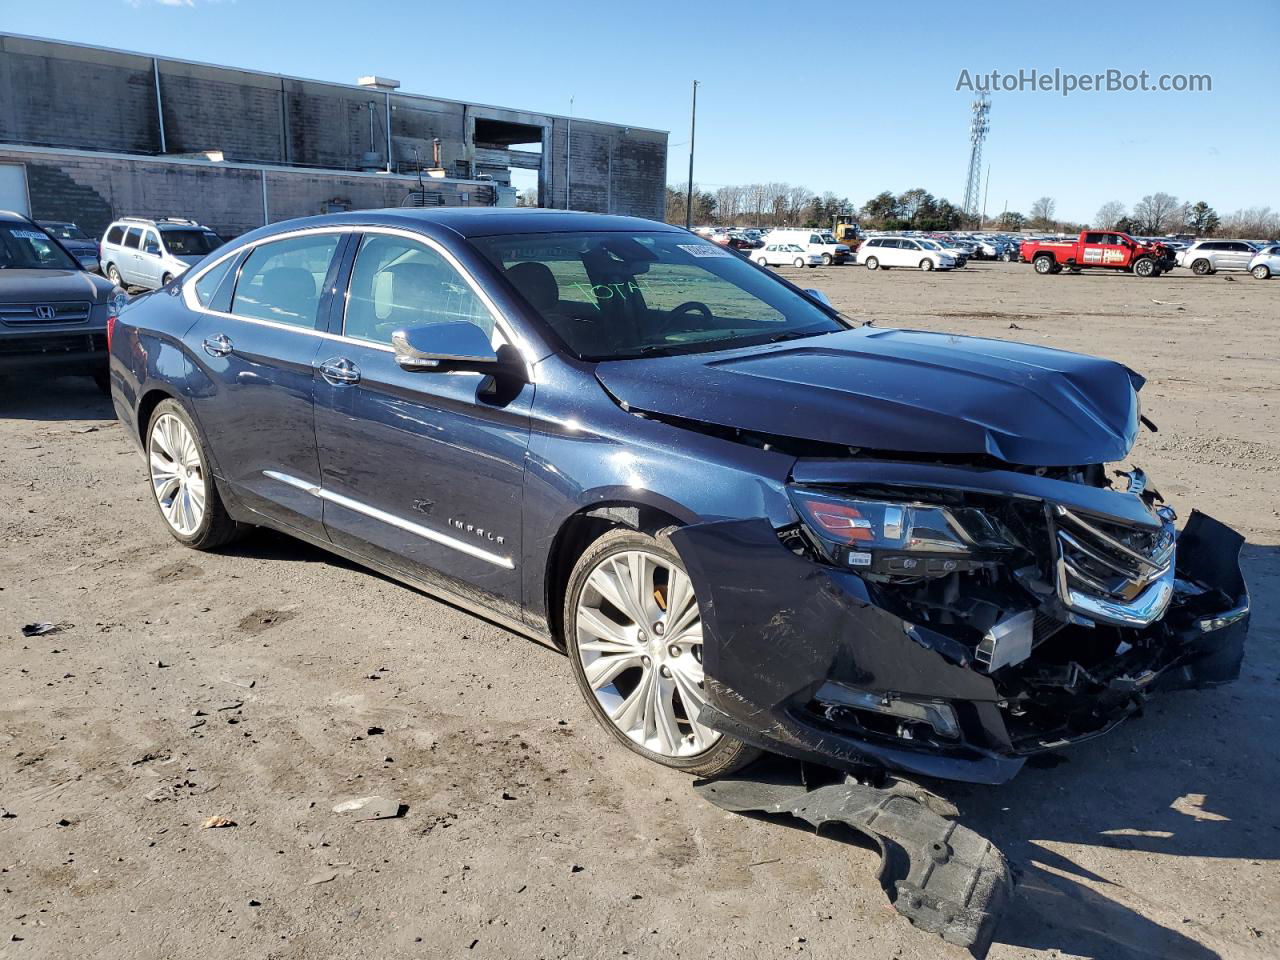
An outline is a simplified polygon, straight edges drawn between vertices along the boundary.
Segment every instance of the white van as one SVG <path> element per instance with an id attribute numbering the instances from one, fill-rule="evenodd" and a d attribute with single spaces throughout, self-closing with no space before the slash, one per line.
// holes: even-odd
<path id="1" fill-rule="evenodd" d="M 802 247 L 806 254 L 815 254 L 821 257 L 822 264 L 827 265 L 844 263 L 851 257 L 851 250 L 847 245 L 837 242 L 833 234 L 828 231 L 819 229 L 804 229 L 776 228 L 768 234 L 767 240 L 768 244 L 796 244 Z"/>
<path id="2" fill-rule="evenodd" d="M 952 269 L 957 264 L 955 258 L 937 243 L 927 238 L 919 237 L 896 237 L 882 236 L 869 238 L 859 247 L 858 260 L 870 270 L 887 269 L 894 267 L 918 268 L 924 271 Z"/>

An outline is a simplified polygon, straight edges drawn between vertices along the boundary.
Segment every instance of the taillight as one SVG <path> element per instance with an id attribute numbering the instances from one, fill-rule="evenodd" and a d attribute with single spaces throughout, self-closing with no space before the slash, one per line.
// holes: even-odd
<path id="1" fill-rule="evenodd" d="M 117 322 L 118 317 L 114 314 L 110 314 L 107 318 L 106 325 L 106 335 L 108 352 L 110 352 L 114 330 Z"/>

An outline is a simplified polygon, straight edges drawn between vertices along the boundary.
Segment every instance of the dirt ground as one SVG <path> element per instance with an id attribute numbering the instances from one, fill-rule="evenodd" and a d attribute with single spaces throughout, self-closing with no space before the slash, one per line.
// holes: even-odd
<path id="1" fill-rule="evenodd" d="M 222 555 L 189 552 L 169 538 L 149 498 L 141 462 L 89 381 L 0 387 L 0 958 L 133 958 L 690 957 L 956 958 L 968 955 L 908 927 L 889 907 L 874 878 L 879 858 L 868 849 L 720 811 L 695 798 L 686 777 L 645 763 L 597 729 L 560 654 L 286 538 L 262 533 Z M 1256 958 L 1280 956 L 1280 659 L 1276 651 L 1280 610 L 1280 282 L 1226 277 L 1036 276 L 1027 265 L 975 264 L 952 275 L 842 268 L 783 272 L 826 291 L 840 309 L 878 323 L 1008 338 L 1108 355 L 1147 375 L 1143 409 L 1161 428 L 1142 437 L 1133 455 L 1184 517 L 1193 504 L 1241 530 L 1255 614 L 1243 675 L 1234 687 L 1168 696 L 1112 735 L 1072 748 L 1058 767 L 1026 770 L 1003 788 L 942 787 L 971 824 L 1005 849 L 1019 880 L 991 958 Z M 400 818 L 360 823 L 334 804 L 376 793 L 407 806 Z M 37 620 L 61 624 L 57 633 L 24 639 L 19 628 Z M 234 819 L 235 827 L 201 829 L 211 816 Z"/>

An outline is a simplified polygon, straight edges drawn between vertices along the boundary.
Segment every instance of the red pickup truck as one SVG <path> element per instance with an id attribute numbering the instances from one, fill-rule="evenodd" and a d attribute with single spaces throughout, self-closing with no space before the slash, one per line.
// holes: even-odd
<path id="1" fill-rule="evenodd" d="M 1171 248 L 1161 243 L 1142 243 L 1121 232 L 1086 230 L 1075 240 L 1024 242 L 1021 248 L 1020 259 L 1033 265 L 1037 273 L 1044 275 L 1059 273 L 1064 267 L 1074 273 L 1086 268 L 1118 269 L 1131 272 L 1140 277 L 1155 277 L 1177 265 Z"/>

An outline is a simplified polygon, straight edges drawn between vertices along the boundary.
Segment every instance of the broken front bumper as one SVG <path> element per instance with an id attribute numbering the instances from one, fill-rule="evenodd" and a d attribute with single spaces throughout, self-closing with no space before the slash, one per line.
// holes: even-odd
<path id="1" fill-rule="evenodd" d="M 1144 628 L 1070 626 L 1038 645 L 1028 660 L 986 673 L 975 663 L 975 647 L 927 626 L 905 620 L 885 608 L 883 588 L 855 574 L 791 552 L 765 520 L 722 521 L 685 527 L 671 536 L 697 588 L 702 610 L 707 703 L 700 720 L 733 736 L 775 752 L 850 769 L 879 765 L 911 774 L 982 783 L 1002 783 L 1016 774 L 1030 755 L 1105 732 L 1138 710 L 1151 691 L 1228 683 L 1238 675 L 1248 623 L 1248 596 L 1237 560 L 1243 538 L 1214 519 L 1194 512 L 1178 540 L 1176 593 L 1162 618 Z M 1083 650 L 1115 650 L 1111 656 L 1075 659 L 1073 644 Z"/>

